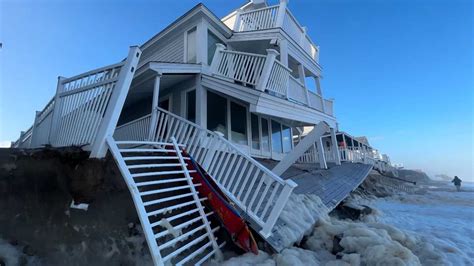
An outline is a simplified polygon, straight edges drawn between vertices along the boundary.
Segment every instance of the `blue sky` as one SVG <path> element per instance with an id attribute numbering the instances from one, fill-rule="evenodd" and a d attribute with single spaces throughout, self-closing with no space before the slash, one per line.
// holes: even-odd
<path id="1" fill-rule="evenodd" d="M 325 96 L 335 98 L 335 110 L 341 129 L 355 135 L 367 135 L 373 146 L 390 155 L 393 162 L 402 163 L 407 167 L 426 170 L 430 174 L 443 173 L 473 180 L 473 86 L 473 6 L 470 0 L 302 0 L 291 0 L 289 6 L 302 25 L 306 25 L 314 42 L 321 47 L 320 63 L 323 67 L 323 92 Z M 3 44 L 0 55 L 0 142 L 16 139 L 20 132 L 31 125 L 35 110 L 40 110 L 54 94 L 57 76 L 69 76 L 123 59 L 130 45 L 141 44 L 199 2 L 185 0 L 125 1 L 50 1 L 0 0 L 0 40 Z M 220 18 L 239 5 L 242 1 L 204 0 L 205 4 Z"/>

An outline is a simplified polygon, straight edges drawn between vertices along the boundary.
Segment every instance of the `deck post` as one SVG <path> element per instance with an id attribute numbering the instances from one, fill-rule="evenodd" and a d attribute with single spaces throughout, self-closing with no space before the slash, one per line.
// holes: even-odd
<path id="1" fill-rule="evenodd" d="M 333 152 L 336 164 L 337 165 L 341 165 L 341 161 L 339 152 L 338 147 L 337 140 L 335 132 L 335 129 L 331 127 L 330 130 L 332 146 L 333 146 Z"/>
<path id="2" fill-rule="evenodd" d="M 151 116 L 149 128 L 149 132 L 148 139 L 149 141 L 153 141 L 155 136 L 157 125 L 158 120 L 157 113 L 158 115 L 159 97 L 160 81 L 162 76 L 162 72 L 156 71 L 156 75 L 154 83 L 153 98 L 152 97 Z"/>
<path id="3" fill-rule="evenodd" d="M 30 147 L 28 148 L 32 148 L 36 147 L 38 140 L 37 141 L 38 136 L 36 130 L 38 122 L 38 119 L 41 112 L 40 111 L 36 111 L 35 113 L 35 117 L 34 122 L 32 128 L 31 139 L 30 143 Z"/>
<path id="4" fill-rule="evenodd" d="M 265 91 L 267 83 L 277 56 L 279 55 L 279 52 L 273 49 L 267 49 L 267 54 L 265 62 L 262 70 L 262 74 L 259 79 L 257 84 L 256 89 L 261 91 Z"/>
<path id="5" fill-rule="evenodd" d="M 126 60 L 120 71 L 119 77 L 113 90 L 102 121 L 98 129 L 95 139 L 93 140 L 90 158 L 101 158 L 105 157 L 108 148 L 106 142 L 107 136 L 112 136 L 113 134 L 119 118 L 132 81 L 137 65 L 141 55 L 141 49 L 137 46 L 131 46 Z"/>
<path id="6" fill-rule="evenodd" d="M 280 0 L 278 12 L 276 22 L 276 27 L 284 28 L 283 27 L 284 20 L 286 13 L 287 7 L 289 0 Z"/>
<path id="7" fill-rule="evenodd" d="M 210 69 L 211 73 L 216 73 L 218 68 L 218 66 L 222 59 L 222 51 L 224 51 L 226 47 L 226 46 L 220 43 L 216 43 L 216 48 L 213 59 L 211 63 Z"/>
<path id="8" fill-rule="evenodd" d="M 201 81 L 202 77 L 201 74 L 197 74 L 196 77 L 196 124 L 197 124 L 203 128 L 207 128 L 207 90 L 206 88 L 202 86 Z"/>
<path id="9" fill-rule="evenodd" d="M 54 102 L 52 118 L 51 125 L 48 138 L 48 141 L 50 145 L 54 146 L 54 141 L 57 134 L 57 130 L 59 125 L 59 121 L 61 114 L 61 100 L 59 96 L 63 89 L 63 80 L 66 78 L 64 77 L 59 76 L 57 84 L 56 93 L 54 97 Z"/>
<path id="10" fill-rule="evenodd" d="M 239 8 L 236 12 L 235 22 L 234 23 L 233 27 L 233 31 L 237 32 L 239 31 L 240 21 L 240 15 L 241 11 Z"/>
<path id="11" fill-rule="evenodd" d="M 327 169 L 327 165 L 325 156 L 323 146 L 321 137 L 319 137 L 316 141 L 316 143 L 318 151 L 318 155 L 320 167 L 322 169 Z"/>

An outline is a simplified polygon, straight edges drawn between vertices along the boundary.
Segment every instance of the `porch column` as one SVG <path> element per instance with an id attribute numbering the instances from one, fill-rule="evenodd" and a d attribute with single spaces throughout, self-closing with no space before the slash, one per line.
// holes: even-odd
<path id="1" fill-rule="evenodd" d="M 162 76 L 161 72 L 156 71 L 156 75 L 154 83 L 153 98 L 152 97 L 151 116 L 148 139 L 150 141 L 154 140 L 156 131 L 158 115 L 158 111 L 157 109 L 159 105 L 159 97 L 160 81 Z"/>
<path id="2" fill-rule="evenodd" d="M 319 94 L 321 98 L 321 104 L 323 111 L 323 113 L 326 113 L 326 109 L 325 102 L 323 97 L 322 90 L 320 82 L 320 77 L 318 76 L 316 77 L 315 78 L 317 93 Z"/>
<path id="3" fill-rule="evenodd" d="M 265 91 L 268 79 L 269 79 L 271 71 L 276 59 L 276 56 L 279 55 L 279 52 L 273 49 L 267 49 L 267 54 L 263 68 L 262 73 L 262 74 L 259 79 L 256 89 L 261 91 Z"/>
<path id="4" fill-rule="evenodd" d="M 286 39 L 282 39 L 279 44 L 280 48 L 280 60 L 283 65 L 287 67 L 288 67 L 288 42 Z"/>
<path id="5" fill-rule="evenodd" d="M 333 146 L 333 151 L 336 165 L 341 165 L 340 155 L 339 152 L 338 147 L 337 140 L 335 132 L 335 129 L 331 127 L 330 130 L 332 146 Z"/>
<path id="6" fill-rule="evenodd" d="M 207 128 L 207 90 L 206 88 L 202 86 L 201 79 L 201 74 L 197 74 L 199 75 L 196 75 L 196 124 L 204 128 Z"/>
<path id="7" fill-rule="evenodd" d="M 286 11 L 289 0 L 280 0 L 278 12 L 276 22 L 276 27 L 278 27 L 283 28 L 283 24 L 285 15 L 286 15 Z"/>
<path id="8" fill-rule="evenodd" d="M 318 155 L 320 167 L 322 169 L 327 169 L 327 165 L 325 156 L 323 146 L 322 139 L 320 136 L 316 141 L 316 143 L 318 151 Z"/>

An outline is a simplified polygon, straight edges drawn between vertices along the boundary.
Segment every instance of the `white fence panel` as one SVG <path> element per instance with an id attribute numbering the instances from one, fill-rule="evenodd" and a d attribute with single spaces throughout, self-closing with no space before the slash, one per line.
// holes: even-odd
<path id="1" fill-rule="evenodd" d="M 278 94 L 278 95 L 283 97 L 287 97 L 287 90 L 289 82 L 289 78 L 291 71 L 291 70 L 278 61 L 275 61 L 271 71 L 270 74 L 269 78 L 266 85 L 266 90 Z"/>
<path id="2" fill-rule="evenodd" d="M 308 91 L 308 95 L 310 104 L 309 103 L 310 107 L 311 107 L 317 110 L 322 112 L 323 110 L 323 100 L 321 96 L 311 91 Z"/>
<path id="3" fill-rule="evenodd" d="M 217 66 L 216 74 L 223 77 L 232 79 L 239 82 L 243 83 L 244 85 L 249 84 L 254 86 L 257 84 L 262 72 L 265 61 L 266 56 L 262 55 L 240 52 L 226 50 L 222 52 L 221 59 Z"/>

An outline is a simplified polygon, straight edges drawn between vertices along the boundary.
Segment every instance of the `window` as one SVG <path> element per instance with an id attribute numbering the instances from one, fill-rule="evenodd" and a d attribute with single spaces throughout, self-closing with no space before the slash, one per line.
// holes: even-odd
<path id="1" fill-rule="evenodd" d="M 270 141 L 268 127 L 269 127 L 268 122 L 268 120 L 264 118 L 261 118 L 262 134 L 262 150 L 267 152 L 270 151 Z"/>
<path id="2" fill-rule="evenodd" d="M 196 121 L 196 90 L 191 90 L 186 93 L 186 118 L 190 121 L 195 123 Z"/>
<path id="3" fill-rule="evenodd" d="M 170 102 L 169 98 L 164 100 L 159 101 L 159 102 L 158 106 L 163 109 L 169 111 L 170 111 Z"/>
<path id="4" fill-rule="evenodd" d="M 187 63 L 196 63 L 196 37 L 197 31 L 195 27 L 187 32 L 186 39 L 186 49 L 187 49 L 186 53 L 187 59 Z"/>
<path id="5" fill-rule="evenodd" d="M 272 134 L 272 148 L 273 152 L 282 153 L 282 144 L 281 127 L 280 123 L 279 123 L 275 121 L 271 120 Z"/>
<path id="6" fill-rule="evenodd" d="M 227 99 L 209 91 L 207 93 L 207 126 L 209 130 L 221 132 L 226 138 L 227 136 Z"/>
<path id="7" fill-rule="evenodd" d="M 283 152 L 286 153 L 290 152 L 292 148 L 292 143 L 291 145 L 292 140 L 291 131 L 290 127 L 286 126 L 287 125 L 282 125 L 282 136 Z"/>
<path id="8" fill-rule="evenodd" d="M 217 36 L 210 31 L 208 29 L 208 39 L 207 43 L 208 55 L 208 65 L 211 65 L 215 52 L 217 43 L 223 43 Z"/>
<path id="9" fill-rule="evenodd" d="M 231 140 L 236 143 L 244 145 L 248 145 L 247 132 L 247 120 L 246 109 L 244 106 L 231 102 L 230 106 L 231 122 Z"/>
<path id="10" fill-rule="evenodd" d="M 252 148 L 256 150 L 258 150 L 260 149 L 260 145 L 259 126 L 259 120 L 257 115 L 253 114 L 251 114 L 251 125 L 252 143 Z"/>

